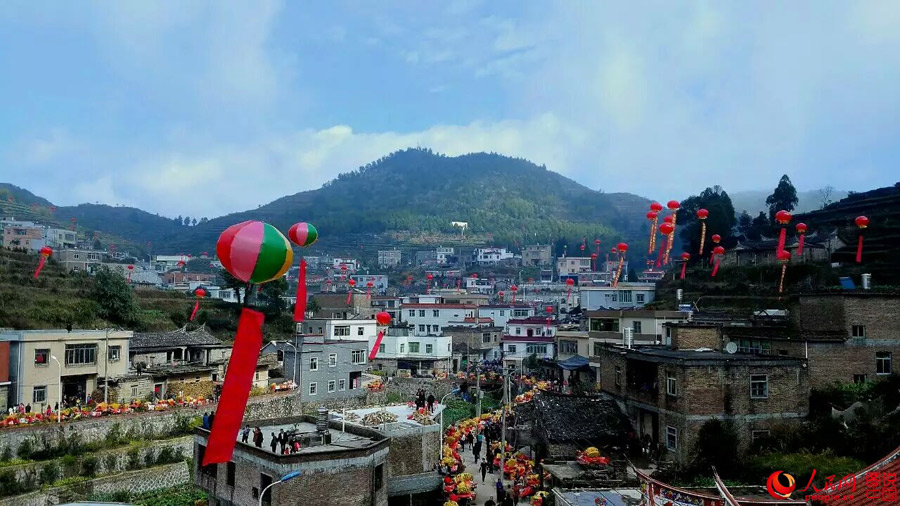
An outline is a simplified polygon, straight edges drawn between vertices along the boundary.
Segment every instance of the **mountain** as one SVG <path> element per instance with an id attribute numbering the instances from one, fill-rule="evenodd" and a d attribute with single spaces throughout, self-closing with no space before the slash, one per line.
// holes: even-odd
<path id="1" fill-rule="evenodd" d="M 443 240 L 461 235 L 450 222 L 467 222 L 466 239 L 472 243 L 510 245 L 565 238 L 573 249 L 585 237 L 590 242 L 600 236 L 605 246 L 623 239 L 635 243 L 645 236 L 646 226 L 643 216 L 649 205 L 648 199 L 625 193 L 605 193 L 588 188 L 532 162 L 491 153 L 477 153 L 453 157 L 437 154 L 427 149 L 409 149 L 396 152 L 358 169 L 341 175 L 317 189 L 286 196 L 258 208 L 221 217 L 191 227 L 177 225 L 174 220 L 153 215 L 137 209 L 86 204 L 58 209 L 58 217 L 76 216 L 78 225 L 127 238 L 142 246 L 152 240 L 155 253 L 211 251 L 221 231 L 232 224 L 247 220 L 266 220 L 285 232 L 294 222 L 303 221 L 313 223 L 321 233 L 320 247 L 332 253 L 362 249 L 370 250 L 405 242 L 409 244 Z"/>
<path id="2" fill-rule="evenodd" d="M 798 203 L 794 213 L 803 213 L 821 209 L 824 203 L 836 202 L 847 197 L 849 193 L 845 191 L 831 189 L 826 198 L 827 187 L 822 189 L 802 192 L 797 191 Z M 728 192 L 737 214 L 745 210 L 752 216 L 756 216 L 761 211 L 768 213 L 768 208 L 765 202 L 771 191 L 751 190 L 747 191 Z"/>
<path id="3" fill-rule="evenodd" d="M 10 203 L 18 203 L 25 206 L 30 206 L 34 204 L 47 207 L 51 206 L 50 202 L 43 198 L 39 197 L 24 189 L 8 183 L 4 183 L 0 182 L 0 201 Z"/>

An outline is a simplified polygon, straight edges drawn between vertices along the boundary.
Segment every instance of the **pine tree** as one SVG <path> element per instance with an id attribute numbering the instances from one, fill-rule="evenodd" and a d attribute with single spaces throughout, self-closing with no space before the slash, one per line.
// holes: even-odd
<path id="1" fill-rule="evenodd" d="M 776 213 L 781 210 L 793 211 L 799 201 L 796 190 L 789 177 L 785 174 L 781 178 L 773 193 L 767 197 L 766 202 L 769 209 L 769 217 L 770 223 L 774 223 Z"/>

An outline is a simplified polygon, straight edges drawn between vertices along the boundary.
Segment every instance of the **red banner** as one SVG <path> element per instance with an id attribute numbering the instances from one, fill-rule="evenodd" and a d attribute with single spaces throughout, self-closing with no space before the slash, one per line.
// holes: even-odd
<path id="1" fill-rule="evenodd" d="M 376 340 L 372 349 L 370 352 L 368 359 L 371 361 L 375 359 L 379 350 L 379 348 L 384 336 L 384 331 L 379 331 Z"/>
<path id="2" fill-rule="evenodd" d="M 255 372 L 262 343 L 262 326 L 265 318 L 262 313 L 244 307 L 241 314 L 229 364 L 206 450 L 202 465 L 230 462 L 241 425 Z"/>
<path id="3" fill-rule="evenodd" d="M 304 321 L 307 304 L 306 270 L 306 264 L 305 259 L 301 259 L 299 270 L 299 275 L 298 284 L 294 314 L 294 322 L 300 322 Z"/>

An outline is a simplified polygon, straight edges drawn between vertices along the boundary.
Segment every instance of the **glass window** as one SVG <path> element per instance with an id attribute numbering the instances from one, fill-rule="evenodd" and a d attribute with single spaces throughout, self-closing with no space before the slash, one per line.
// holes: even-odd
<path id="1" fill-rule="evenodd" d="M 617 386 L 621 386 L 622 384 L 622 370 L 620 366 L 616 366 L 615 369 L 615 385 Z"/>
<path id="2" fill-rule="evenodd" d="M 425 317 L 425 310 L 419 310 L 419 317 Z"/>
<path id="3" fill-rule="evenodd" d="M 38 366 L 47 366 L 50 359 L 50 349 L 35 349 L 35 355 L 34 364 Z"/>
<path id="4" fill-rule="evenodd" d="M 66 365 L 92 365 L 96 364 L 96 358 L 97 344 L 75 344 L 73 345 L 66 345 L 65 354 L 65 361 Z"/>
<path id="5" fill-rule="evenodd" d="M 677 429 L 672 426 L 666 426 L 666 446 L 668 450 L 675 451 L 677 448 Z"/>
<path id="6" fill-rule="evenodd" d="M 405 353 L 405 344 L 401 343 L 400 346 L 400 353 Z"/>
<path id="7" fill-rule="evenodd" d="M 108 350 L 108 361 L 116 361 L 120 360 L 121 352 L 121 346 L 110 346 Z"/>
<path id="8" fill-rule="evenodd" d="M 32 403 L 34 404 L 45 403 L 47 395 L 47 386 L 34 386 L 33 389 L 33 398 Z M 37 406 L 33 406 L 33 409 L 37 409 Z"/>
<path id="9" fill-rule="evenodd" d="M 345 391 L 346 389 L 346 380 L 344 379 L 340 379 L 339 382 L 339 390 L 341 391 Z"/>
<path id="10" fill-rule="evenodd" d="M 519 327 L 515 327 L 515 334 L 517 335 L 521 335 L 521 328 Z"/>
<path id="11" fill-rule="evenodd" d="M 420 343 L 418 342 L 410 342 L 409 345 L 409 349 L 410 353 L 419 353 L 420 349 Z"/>
<path id="12" fill-rule="evenodd" d="M 309 395 L 316 395 L 317 393 L 317 383 L 312 381 L 309 385 Z"/>
<path id="13" fill-rule="evenodd" d="M 547 351 L 547 345 L 543 344 L 539 345 L 535 344 L 526 346 L 526 351 L 529 355 L 532 354 L 546 355 Z"/>
<path id="14" fill-rule="evenodd" d="M 853 376 L 853 380 L 855 384 L 862 384 L 866 382 L 867 380 L 867 375 L 865 374 L 854 374 Z"/>
<path id="15" fill-rule="evenodd" d="M 351 352 L 351 356 L 353 364 L 366 364 L 365 350 L 354 350 Z"/>
<path id="16" fill-rule="evenodd" d="M 499 313 L 500 316 L 505 316 L 505 310 L 500 310 Z"/>
<path id="17" fill-rule="evenodd" d="M 642 304 L 645 302 L 645 295 L 643 294 L 636 294 L 635 297 L 636 302 Z"/>
<path id="18" fill-rule="evenodd" d="M 440 310 L 435 309 L 434 311 L 433 309 L 433 317 L 440 317 Z"/>
<path id="19" fill-rule="evenodd" d="M 336 367 L 337 363 L 337 354 L 335 353 L 330 353 L 328 359 L 328 363 L 329 367 Z"/>
<path id="20" fill-rule="evenodd" d="M 768 380 L 766 375 L 751 375 L 750 380 L 750 395 L 751 399 L 763 399 L 768 398 Z"/>
<path id="21" fill-rule="evenodd" d="M 409 310 L 409 315 L 410 317 L 414 317 L 415 315 L 415 310 Z"/>
<path id="22" fill-rule="evenodd" d="M 327 385 L 328 391 L 329 393 L 334 392 L 335 392 L 336 388 L 336 381 L 334 380 L 329 380 Z"/>
<path id="23" fill-rule="evenodd" d="M 309 363 L 309 367 L 310 371 L 317 371 L 318 369 L 318 358 L 314 357 L 311 357 Z"/>
<path id="24" fill-rule="evenodd" d="M 491 334 L 489 333 L 483 333 L 482 336 L 482 342 L 483 344 L 492 342 L 491 341 Z"/>
<path id="25" fill-rule="evenodd" d="M 633 330 L 634 334 L 638 334 L 642 333 L 642 322 L 638 321 L 633 321 Z"/>
<path id="26" fill-rule="evenodd" d="M 677 396 L 677 378 L 671 374 L 667 374 L 666 379 L 666 391 L 667 395 L 672 396 Z"/>
<path id="27" fill-rule="evenodd" d="M 426 348 L 426 354 L 432 354 L 433 352 L 433 345 L 431 344 L 426 344 L 425 350 Z"/>
<path id="28" fill-rule="evenodd" d="M 508 345 L 508 352 L 512 354 L 515 354 L 517 350 L 516 345 Z"/>
<path id="29" fill-rule="evenodd" d="M 861 338 L 866 337 L 866 329 L 865 325 L 852 325 L 852 337 Z"/>
<path id="30" fill-rule="evenodd" d="M 625 303 L 631 303 L 632 301 L 632 292 L 630 291 L 620 291 L 619 294 L 619 298 L 620 302 Z"/>
<path id="31" fill-rule="evenodd" d="M 385 343 L 384 345 L 383 343 L 379 345 L 379 353 L 384 353 L 385 351 Z"/>
<path id="32" fill-rule="evenodd" d="M 363 336 L 364 334 L 364 328 L 361 326 L 357 328 L 357 335 L 359 336 Z"/>
<path id="33" fill-rule="evenodd" d="M 423 324 L 419 324 L 418 328 L 419 332 L 426 332 L 426 326 Z"/>
<path id="34" fill-rule="evenodd" d="M 334 335 L 337 336 L 350 336 L 350 327 L 348 326 L 335 326 L 334 329 Z"/>
<path id="35" fill-rule="evenodd" d="M 593 331 L 615 332 L 619 332 L 619 323 L 618 319 L 604 318 L 590 318 L 590 330 Z"/>
<path id="36" fill-rule="evenodd" d="M 892 370 L 892 352 L 876 352 L 876 374 L 881 375 L 887 375 L 891 374 Z"/>

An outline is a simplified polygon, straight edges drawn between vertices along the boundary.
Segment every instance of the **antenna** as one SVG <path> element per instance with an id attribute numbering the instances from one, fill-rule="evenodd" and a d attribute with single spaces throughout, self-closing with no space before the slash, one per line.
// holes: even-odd
<path id="1" fill-rule="evenodd" d="M 734 342 L 729 342 L 725 347 L 725 351 L 730 354 L 734 354 L 738 351 L 738 347 L 736 343 Z"/>

